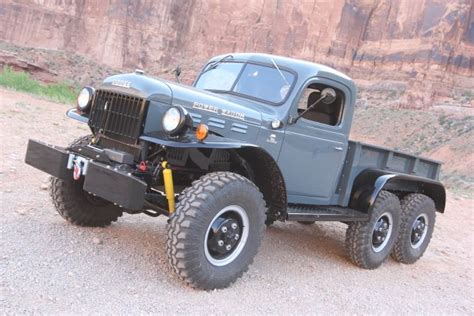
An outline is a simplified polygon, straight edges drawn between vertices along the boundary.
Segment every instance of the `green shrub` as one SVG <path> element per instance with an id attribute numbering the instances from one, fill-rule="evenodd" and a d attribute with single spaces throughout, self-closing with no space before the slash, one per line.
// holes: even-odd
<path id="1" fill-rule="evenodd" d="M 64 103 L 70 104 L 75 103 L 77 96 L 78 92 L 74 88 L 69 85 L 65 83 L 55 83 L 43 87 L 41 94 L 45 96 L 50 99 Z"/>
<path id="2" fill-rule="evenodd" d="M 5 66 L 0 74 L 0 86 L 7 87 L 19 91 L 21 91 L 44 97 L 50 100 L 70 104 L 74 103 L 77 95 L 77 89 L 66 83 L 43 84 L 31 78 L 28 73 L 21 71 L 14 71 L 11 67 Z"/>

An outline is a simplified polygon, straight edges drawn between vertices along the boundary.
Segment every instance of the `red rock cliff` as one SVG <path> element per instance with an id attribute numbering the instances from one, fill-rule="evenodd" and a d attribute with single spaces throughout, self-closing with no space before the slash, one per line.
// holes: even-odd
<path id="1" fill-rule="evenodd" d="M 471 0 L 337 0 L 292 1 L 270 0 L 207 0 L 145 1 L 123 0 L 118 1 L 80 0 L 24 0 L 10 1 L 0 0 L 0 40 L 19 45 L 75 52 L 107 65 L 119 68 L 143 68 L 155 74 L 180 62 L 196 70 L 197 66 L 212 55 L 236 51 L 259 51 L 300 58 L 331 65 L 352 75 L 362 86 L 366 81 L 387 80 L 402 82 L 406 85 L 400 106 L 429 106 L 434 97 L 450 97 L 454 88 L 473 92 L 474 20 L 473 4 Z"/>

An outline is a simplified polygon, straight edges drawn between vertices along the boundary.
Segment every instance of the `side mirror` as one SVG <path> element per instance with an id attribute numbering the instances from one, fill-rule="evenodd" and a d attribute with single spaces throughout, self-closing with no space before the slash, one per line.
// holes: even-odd
<path id="1" fill-rule="evenodd" d="M 290 117 L 288 123 L 292 124 L 296 123 L 298 119 L 302 117 L 303 115 L 316 106 L 319 102 L 323 102 L 325 104 L 329 104 L 333 103 L 336 99 L 337 96 L 335 90 L 331 88 L 326 88 L 321 91 L 321 95 L 319 99 L 317 100 L 306 109 L 295 117 Z"/>
<path id="2" fill-rule="evenodd" d="M 323 99 L 322 98 L 322 102 L 326 104 L 330 104 L 334 102 L 336 99 L 336 93 L 334 89 L 330 88 L 326 88 L 322 90 L 321 95 Z"/>

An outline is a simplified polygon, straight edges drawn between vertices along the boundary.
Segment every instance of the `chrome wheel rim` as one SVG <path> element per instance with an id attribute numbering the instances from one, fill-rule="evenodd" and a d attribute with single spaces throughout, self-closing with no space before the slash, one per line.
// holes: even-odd
<path id="1" fill-rule="evenodd" d="M 372 237 L 372 250 L 377 253 L 382 251 L 386 246 L 390 240 L 393 228 L 393 220 L 392 215 L 388 212 L 381 214 L 375 223 L 373 228 Z"/>
<path id="2" fill-rule="evenodd" d="M 410 237 L 410 244 L 413 249 L 416 249 L 420 247 L 423 243 L 426 237 L 428 229 L 428 223 L 429 223 L 427 215 L 423 213 L 416 218 L 412 225 Z"/>
<path id="3" fill-rule="evenodd" d="M 249 233 L 249 220 L 246 211 L 241 207 L 237 205 L 231 205 L 224 208 L 217 213 L 211 221 L 206 231 L 206 234 L 204 240 L 204 249 L 206 258 L 213 266 L 224 266 L 229 264 L 237 258 L 245 247 Z"/>

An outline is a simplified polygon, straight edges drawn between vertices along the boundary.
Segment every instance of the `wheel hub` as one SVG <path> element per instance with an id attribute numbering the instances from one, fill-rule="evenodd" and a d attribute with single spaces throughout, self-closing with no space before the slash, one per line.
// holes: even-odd
<path id="1" fill-rule="evenodd" d="M 219 217 L 214 222 L 211 227 L 210 235 L 208 241 L 208 246 L 212 253 L 221 255 L 225 255 L 224 256 L 232 251 L 240 239 L 241 233 L 241 228 L 239 223 L 236 219 Z"/>
<path id="2" fill-rule="evenodd" d="M 386 245 L 391 234 L 392 229 L 391 222 L 391 217 L 386 213 L 379 217 L 377 221 L 374 226 L 372 237 L 372 247 L 374 251 L 378 252 L 382 250 Z"/>
<path id="3" fill-rule="evenodd" d="M 414 249 L 415 248 L 419 247 L 423 242 L 427 232 L 427 219 L 426 215 L 423 214 L 418 217 L 417 217 L 412 226 L 411 233 L 411 239 L 410 237 L 411 245 Z"/>
<path id="4" fill-rule="evenodd" d="M 215 266 L 224 266 L 235 260 L 243 250 L 246 244 L 249 234 L 249 219 L 246 212 L 241 206 L 235 205 L 229 205 L 218 212 L 210 222 L 207 231 L 204 246 L 205 256 L 210 263 Z"/>

